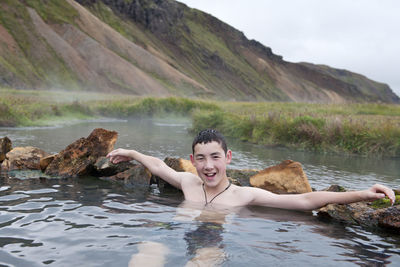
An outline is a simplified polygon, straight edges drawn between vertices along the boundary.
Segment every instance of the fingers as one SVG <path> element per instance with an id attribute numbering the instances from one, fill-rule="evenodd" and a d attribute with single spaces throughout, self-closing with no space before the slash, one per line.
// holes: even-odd
<path id="1" fill-rule="evenodd" d="M 384 198 L 386 195 L 390 200 L 392 206 L 395 202 L 395 194 L 393 190 L 385 186 L 378 184 L 377 184 L 372 187 L 372 189 L 377 193 L 378 193 L 379 198 Z"/>
<path id="2" fill-rule="evenodd" d="M 117 155 L 120 149 L 116 149 L 114 150 L 109 153 L 108 153 L 106 157 L 109 158 L 114 156 Z"/>
<path id="3" fill-rule="evenodd" d="M 106 157 L 109 158 L 110 162 L 114 164 L 116 164 L 122 161 L 122 157 L 119 154 L 119 149 L 115 149 L 117 150 L 114 150 L 107 154 Z"/>
<path id="4" fill-rule="evenodd" d="M 117 164 L 122 161 L 120 157 L 117 156 L 115 157 L 110 158 L 110 162 L 114 164 Z"/>

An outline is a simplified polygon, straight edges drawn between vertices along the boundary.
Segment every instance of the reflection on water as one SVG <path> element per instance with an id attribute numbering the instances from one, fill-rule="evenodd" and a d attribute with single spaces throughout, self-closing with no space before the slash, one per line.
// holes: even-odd
<path id="1" fill-rule="evenodd" d="M 0 265 L 29 266 L 51 265 L 56 266 L 86 265 L 93 266 L 125 266 L 137 264 L 146 254 L 168 266 L 180 266 L 212 263 L 227 266 L 303 265 L 346 266 L 379 266 L 383 265 L 396 266 L 400 263 L 400 236 L 372 232 L 356 227 L 321 221 L 310 213 L 289 211 L 256 207 L 216 210 L 181 201 L 180 196 L 167 196 L 151 190 L 126 189 L 121 186 L 89 177 L 78 179 L 50 179 L 37 172 L 0 173 Z M 48 152 L 57 152 L 80 137 L 89 135 L 94 128 L 101 127 L 119 132 L 118 147 L 134 148 L 161 158 L 168 156 L 187 158 L 191 148 L 192 137 L 186 133 L 190 124 L 186 119 L 156 120 L 100 121 L 50 128 L 0 129 L 0 136 L 8 135 L 15 146 L 32 145 L 42 148 Z M 400 175 L 399 159 L 371 159 L 299 152 L 282 149 L 273 149 L 229 140 L 234 154 L 232 168 L 263 168 L 289 158 L 301 162 L 313 187 L 322 188 L 337 182 L 350 188 L 363 188 L 378 181 L 398 188 Z"/>
<path id="2" fill-rule="evenodd" d="M 89 178 L 75 179 L 9 179 L 3 175 L 1 179 L 0 204 L 0 262 L 20 266 L 38 266 L 51 263 L 55 266 L 69 266 L 83 263 L 94 266 L 127 266 L 130 261 L 146 251 L 152 251 L 161 245 L 165 252 L 160 254 L 167 266 L 183 266 L 189 262 L 193 264 L 206 261 L 221 262 L 227 266 L 242 266 L 248 263 L 252 266 L 277 264 L 284 265 L 299 263 L 321 265 L 329 265 L 338 260 L 343 265 L 381 263 L 396 265 L 400 260 L 400 237 L 366 231 L 357 227 L 346 227 L 339 224 L 322 222 L 310 213 L 253 207 L 238 209 L 213 210 L 210 206 L 206 211 L 199 205 L 180 205 L 176 199 L 146 191 L 127 190 L 120 186 Z"/>

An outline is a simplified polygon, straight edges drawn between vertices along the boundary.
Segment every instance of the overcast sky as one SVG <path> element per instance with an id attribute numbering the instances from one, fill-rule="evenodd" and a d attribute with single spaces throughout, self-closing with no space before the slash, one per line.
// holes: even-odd
<path id="1" fill-rule="evenodd" d="M 349 70 L 364 75 L 373 80 L 388 84 L 395 93 L 400 97 L 400 1 L 395 0 L 257 0 L 179 0 L 190 7 L 199 9 L 216 17 L 244 33 L 248 39 L 254 39 L 271 48 L 274 53 L 283 56 L 284 60 L 294 62 L 308 62 L 318 64 L 324 64 L 336 68 Z"/>

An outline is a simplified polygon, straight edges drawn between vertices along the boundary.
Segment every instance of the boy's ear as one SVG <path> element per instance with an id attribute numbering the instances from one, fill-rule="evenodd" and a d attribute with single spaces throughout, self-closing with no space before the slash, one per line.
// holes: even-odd
<path id="1" fill-rule="evenodd" d="M 230 150 L 228 150 L 226 154 L 226 163 L 229 164 L 231 162 L 232 158 L 232 151 Z"/>
<path id="2" fill-rule="evenodd" d="M 194 165 L 194 158 L 193 154 L 190 154 L 190 159 L 192 164 Z"/>

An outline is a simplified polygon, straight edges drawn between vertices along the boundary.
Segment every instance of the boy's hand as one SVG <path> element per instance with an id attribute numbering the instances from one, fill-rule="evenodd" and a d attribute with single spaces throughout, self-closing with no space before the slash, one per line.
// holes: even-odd
<path id="1" fill-rule="evenodd" d="M 119 148 L 119 149 L 114 150 L 109 153 L 108 154 L 106 157 L 109 158 L 111 163 L 115 164 L 126 161 L 131 161 L 132 159 L 132 157 L 130 155 L 130 151 L 128 150 Z"/>
<path id="2" fill-rule="evenodd" d="M 391 204 L 393 205 L 395 201 L 395 194 L 393 190 L 385 186 L 379 184 L 375 184 L 375 185 L 368 189 L 364 191 L 366 194 L 366 200 L 374 200 L 384 198 L 386 195 L 390 200 Z"/>

